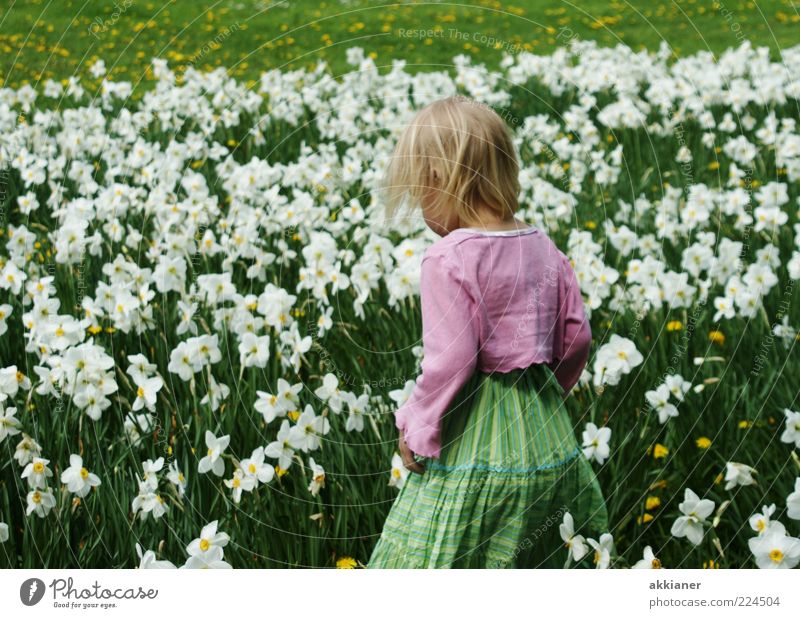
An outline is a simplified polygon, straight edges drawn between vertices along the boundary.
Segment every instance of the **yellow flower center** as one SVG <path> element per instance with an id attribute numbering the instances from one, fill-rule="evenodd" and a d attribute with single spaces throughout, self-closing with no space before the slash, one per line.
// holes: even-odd
<path id="1" fill-rule="evenodd" d="M 38 474 L 41 474 L 44 470 L 44 464 L 40 462 L 36 462 L 33 467 L 34 472 Z"/>
<path id="2" fill-rule="evenodd" d="M 145 393 L 143 388 L 140 385 L 137 389 L 137 396 L 141 398 L 143 398 Z"/>
<path id="3" fill-rule="evenodd" d="M 89 471 L 84 467 L 85 468 L 81 468 L 80 473 L 81 478 L 85 479 L 84 480 L 88 478 L 89 474 Z"/>
<path id="4" fill-rule="evenodd" d="M 655 558 L 651 561 L 651 567 L 654 569 L 660 569 L 661 567 L 661 562 L 659 559 Z"/>
<path id="5" fill-rule="evenodd" d="M 41 494 L 37 491 L 35 491 L 32 496 L 32 501 L 38 505 L 41 501 Z"/>
<path id="6" fill-rule="evenodd" d="M 255 464 L 251 463 L 248 468 L 248 469 L 251 474 L 255 474 L 257 470 Z"/>
<path id="7" fill-rule="evenodd" d="M 777 549 L 772 549 L 774 550 L 771 550 L 769 555 L 772 561 L 778 563 L 782 561 L 783 559 L 783 554 L 781 550 Z"/>
<path id="8" fill-rule="evenodd" d="M 209 541 L 206 539 L 201 539 L 200 544 L 199 543 L 201 551 L 206 551 L 209 549 L 210 545 Z"/>

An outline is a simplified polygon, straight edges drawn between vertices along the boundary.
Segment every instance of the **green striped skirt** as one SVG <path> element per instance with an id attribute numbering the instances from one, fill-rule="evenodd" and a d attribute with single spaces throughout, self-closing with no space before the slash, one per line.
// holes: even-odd
<path id="1" fill-rule="evenodd" d="M 559 525 L 568 511 L 573 516 L 576 533 L 597 539 L 608 530 L 606 505 L 590 462 L 583 456 L 553 372 L 543 364 L 504 373 L 475 373 L 459 394 L 443 420 L 441 458 L 421 458 L 426 470 L 422 475 L 411 473 L 397 496 L 367 566 L 371 568 L 561 568 L 567 563 L 568 551 L 559 534 Z M 591 554 L 576 564 L 593 568 Z"/>

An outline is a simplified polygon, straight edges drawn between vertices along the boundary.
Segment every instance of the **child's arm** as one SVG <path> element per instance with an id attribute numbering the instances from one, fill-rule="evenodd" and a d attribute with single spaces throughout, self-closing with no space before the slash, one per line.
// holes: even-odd
<path id="1" fill-rule="evenodd" d="M 583 299 L 577 279 L 567 257 L 562 254 L 560 258 L 561 264 L 561 273 L 559 279 L 559 305 L 553 345 L 554 351 L 554 359 L 549 365 L 564 391 L 564 396 L 568 395 L 579 379 L 588 359 L 591 343 L 591 328 L 585 312 Z"/>
<path id="2" fill-rule="evenodd" d="M 479 344 L 476 309 L 472 296 L 459 276 L 457 267 L 446 256 L 434 254 L 423 258 L 420 283 L 422 315 L 423 349 L 422 371 L 407 402 L 396 411 L 396 423 L 411 450 L 418 455 L 438 457 L 441 449 L 440 438 L 442 419 L 450 404 L 476 368 Z"/>

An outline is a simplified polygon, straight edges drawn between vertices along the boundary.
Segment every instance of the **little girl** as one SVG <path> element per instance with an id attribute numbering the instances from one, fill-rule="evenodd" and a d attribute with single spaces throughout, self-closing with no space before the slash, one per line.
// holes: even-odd
<path id="1" fill-rule="evenodd" d="M 515 218 L 519 188 L 517 159 L 510 133 L 501 118 L 488 107 L 460 96 L 434 102 L 420 111 L 402 134 L 387 170 L 387 188 L 390 213 L 405 201 L 421 206 L 426 224 L 442 238 L 427 249 L 421 265 L 423 352 L 422 371 L 408 400 L 396 412 L 400 451 L 405 465 L 411 472 L 394 503 L 368 565 L 372 568 L 463 567 L 563 567 L 569 552 L 558 531 L 566 513 L 571 515 L 576 533 L 597 537 L 608 529 L 606 505 L 592 468 L 579 447 L 563 400 L 579 379 L 588 357 L 592 337 L 578 284 L 569 261 L 544 232 Z M 588 557 L 577 564 L 594 566 Z"/>

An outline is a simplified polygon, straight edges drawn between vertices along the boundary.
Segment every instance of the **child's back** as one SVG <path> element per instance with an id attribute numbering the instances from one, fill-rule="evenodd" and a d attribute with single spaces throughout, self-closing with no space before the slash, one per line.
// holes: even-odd
<path id="1" fill-rule="evenodd" d="M 576 384 L 588 356 L 591 334 L 578 284 L 568 260 L 544 233 L 533 227 L 517 230 L 493 232 L 459 228 L 430 246 L 423 259 L 421 288 L 423 323 L 423 352 L 422 373 L 410 398 L 397 412 L 397 424 L 404 432 L 406 441 L 415 454 L 439 456 L 441 422 L 448 407 L 457 393 L 475 371 L 504 373 L 536 364 L 548 364 L 565 393 Z"/>
<path id="2" fill-rule="evenodd" d="M 400 138 L 388 170 L 389 204 L 409 199 L 422 207 L 425 222 L 443 238 L 430 246 L 423 259 L 420 284 L 423 336 L 422 371 L 408 400 L 395 413 L 400 453 L 411 472 L 393 505 L 369 563 L 370 567 L 428 567 L 561 566 L 569 555 L 578 561 L 586 551 L 582 538 L 572 531 L 599 535 L 607 529 L 606 507 L 591 466 L 582 454 L 562 399 L 575 385 L 588 358 L 591 335 L 580 290 L 568 260 L 544 233 L 517 220 L 518 164 L 509 130 L 495 112 L 473 101 L 453 98 L 433 103 L 418 114 Z"/>
<path id="3" fill-rule="evenodd" d="M 465 228 L 456 230 L 433 245 L 426 256 L 440 256 L 461 270 L 464 284 L 474 300 L 478 323 L 479 349 L 477 368 L 485 372 L 497 371 L 504 372 L 538 363 L 549 363 L 563 359 L 562 332 L 565 322 L 580 323 L 580 328 L 567 333 L 574 347 L 584 353 L 569 368 L 558 362 L 554 365 L 556 375 L 566 392 L 572 388 L 581 373 L 574 368 L 585 362 L 591 336 L 578 286 L 567 258 L 543 232 L 533 227 L 517 231 L 490 232 Z"/>

